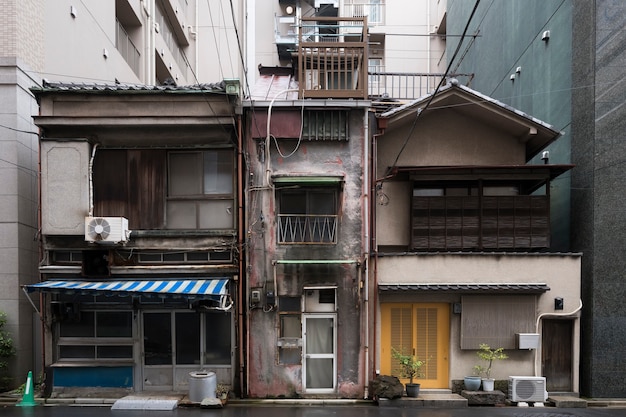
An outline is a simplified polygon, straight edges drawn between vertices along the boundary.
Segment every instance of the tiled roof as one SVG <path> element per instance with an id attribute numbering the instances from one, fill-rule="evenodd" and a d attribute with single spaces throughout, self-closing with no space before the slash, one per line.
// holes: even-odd
<path id="1" fill-rule="evenodd" d="M 543 283 L 398 283 L 394 284 L 379 284 L 378 289 L 382 292 L 404 292 L 408 291 L 431 292 L 477 293 L 504 293 L 529 294 L 542 293 L 550 290 L 547 284 Z"/>
<path id="2" fill-rule="evenodd" d="M 33 90 L 40 91 L 73 92 L 135 92 L 139 93 L 160 92 L 208 92 L 221 93 L 225 92 L 225 82 L 204 84 L 198 84 L 186 86 L 168 85 L 157 85 L 127 84 L 85 83 L 49 82 L 44 80 L 42 86 L 33 88 Z"/>

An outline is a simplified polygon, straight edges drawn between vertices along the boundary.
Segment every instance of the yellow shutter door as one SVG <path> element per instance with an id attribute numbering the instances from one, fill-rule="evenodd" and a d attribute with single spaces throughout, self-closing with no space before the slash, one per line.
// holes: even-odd
<path id="1" fill-rule="evenodd" d="M 405 353 L 415 354 L 419 359 L 427 361 L 427 365 L 421 370 L 425 377 L 417 379 L 423 388 L 449 388 L 448 356 L 449 352 L 449 304 L 441 303 L 428 303 L 406 304 L 386 303 L 381 305 L 381 351 L 380 356 L 381 374 L 399 376 L 399 369 L 392 359 L 391 355 L 392 347 Z M 403 383 L 409 382 L 403 379 Z"/>

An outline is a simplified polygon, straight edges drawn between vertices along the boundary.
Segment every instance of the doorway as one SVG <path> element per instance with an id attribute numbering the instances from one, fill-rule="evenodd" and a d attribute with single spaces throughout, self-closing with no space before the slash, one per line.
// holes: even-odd
<path id="1" fill-rule="evenodd" d="M 223 312 L 198 312 L 186 310 L 184 311 L 145 311 L 142 315 L 142 369 L 141 386 L 143 391 L 179 391 L 188 389 L 189 373 L 207 368 L 218 373 L 218 379 L 230 381 L 232 366 L 232 314 Z"/>
<path id="2" fill-rule="evenodd" d="M 303 314 L 303 369 L 302 374 L 304 390 L 308 393 L 325 393 L 334 392 L 336 385 L 337 364 L 336 363 L 336 325 L 336 314 Z"/>
<path id="3" fill-rule="evenodd" d="M 550 392 L 572 392 L 572 364 L 573 354 L 572 350 L 573 342 L 573 329 L 574 321 L 561 319 L 544 319 L 542 329 L 542 366 L 543 370 L 542 375 L 546 377 L 546 389 Z"/>
<path id="4" fill-rule="evenodd" d="M 399 365 L 392 360 L 392 348 L 405 353 L 414 355 L 421 360 L 425 360 L 426 364 L 421 370 L 423 377 L 414 382 L 420 383 L 422 388 L 449 388 L 449 348 L 450 306 L 446 303 L 382 303 L 381 308 L 381 342 L 380 365 L 382 374 L 399 376 Z M 400 379 L 405 384 L 409 379 Z"/>

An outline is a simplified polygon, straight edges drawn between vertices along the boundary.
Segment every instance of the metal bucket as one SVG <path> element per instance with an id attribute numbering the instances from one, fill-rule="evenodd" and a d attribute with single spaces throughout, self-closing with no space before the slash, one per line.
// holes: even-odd
<path id="1" fill-rule="evenodd" d="M 217 381 L 215 372 L 198 371 L 196 372 L 190 372 L 189 377 L 189 401 L 199 403 L 203 401 L 203 399 L 208 398 L 214 399 L 216 396 Z"/>

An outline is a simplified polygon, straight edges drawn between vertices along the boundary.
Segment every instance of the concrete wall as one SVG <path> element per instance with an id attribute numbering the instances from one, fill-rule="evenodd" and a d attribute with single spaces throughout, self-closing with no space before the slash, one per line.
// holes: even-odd
<path id="1" fill-rule="evenodd" d="M 28 89 L 35 81 L 28 75 L 28 67 L 14 57 L 0 57 L 0 149 L 0 240 L 0 309 L 9 315 L 6 329 L 9 333 L 17 350 L 17 356 L 10 361 L 9 370 L 14 379 L 14 386 L 18 386 L 24 382 L 28 371 L 32 369 L 36 375 L 39 368 L 35 367 L 35 347 L 33 343 L 33 331 L 40 330 L 33 323 L 33 309 L 22 292 L 20 286 L 38 281 L 37 271 L 38 253 L 36 238 L 38 227 L 37 212 L 38 160 L 37 156 L 38 142 L 37 130 L 29 116 L 36 111 L 36 103 Z"/>

